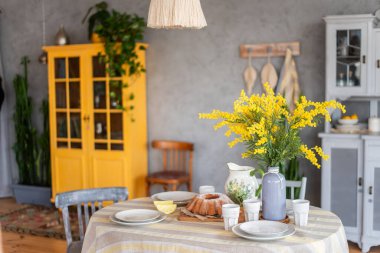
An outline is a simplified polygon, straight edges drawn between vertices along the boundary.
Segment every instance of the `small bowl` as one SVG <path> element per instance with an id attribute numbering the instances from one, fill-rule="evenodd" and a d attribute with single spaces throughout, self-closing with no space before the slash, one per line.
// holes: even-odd
<path id="1" fill-rule="evenodd" d="M 339 119 L 339 123 L 342 125 L 354 125 L 358 123 L 360 121 L 357 119 Z"/>

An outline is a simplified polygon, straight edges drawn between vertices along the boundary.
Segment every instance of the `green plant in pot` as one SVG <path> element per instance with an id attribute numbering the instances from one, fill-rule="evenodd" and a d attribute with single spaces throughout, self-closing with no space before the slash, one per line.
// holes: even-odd
<path id="1" fill-rule="evenodd" d="M 102 38 L 100 38 L 98 34 L 94 32 L 95 27 L 98 25 L 103 25 L 106 19 L 110 16 L 110 12 L 108 10 L 108 5 L 106 2 L 102 1 L 97 4 L 96 5 L 89 8 L 85 16 L 82 21 L 82 24 L 88 21 L 88 39 L 92 41 L 94 43 L 103 42 Z"/>
<path id="2" fill-rule="evenodd" d="M 32 122 L 33 103 L 31 98 L 28 93 L 28 73 L 27 66 L 30 60 L 26 57 L 23 57 L 21 63 L 24 67 L 24 75 L 16 75 L 13 82 L 16 96 L 15 111 L 13 117 L 16 139 L 15 143 L 13 147 L 19 172 L 19 184 L 12 186 L 17 202 L 22 203 L 40 204 L 45 205 L 50 205 L 51 190 L 50 187 L 51 183 L 50 168 L 50 149 L 48 107 L 48 102 L 44 99 L 40 110 L 43 115 L 43 130 L 41 134 L 38 133 Z"/>
<path id="3" fill-rule="evenodd" d="M 145 69 L 138 59 L 137 50 L 145 50 L 144 46 L 137 47 L 137 42 L 143 40 L 143 34 L 146 26 L 145 19 L 135 14 L 131 15 L 126 13 L 121 13 L 115 10 L 108 11 L 108 6 L 106 2 L 101 2 L 94 6 L 96 7 L 91 7 L 84 20 L 86 20 L 89 13 L 95 8 L 97 11 L 88 18 L 89 32 L 90 37 L 92 33 L 96 33 L 103 40 L 105 55 L 100 55 L 99 59 L 106 64 L 106 71 L 111 78 L 125 75 L 132 76 L 138 76 L 140 73 L 145 72 Z M 133 110 L 133 107 L 125 108 L 121 106 L 121 97 L 114 92 L 110 92 L 111 99 L 118 100 L 119 107 L 120 109 Z M 111 82 L 111 86 L 118 88 L 126 88 L 130 85 L 129 83 Z M 134 100 L 134 95 L 130 94 L 129 99 Z"/>

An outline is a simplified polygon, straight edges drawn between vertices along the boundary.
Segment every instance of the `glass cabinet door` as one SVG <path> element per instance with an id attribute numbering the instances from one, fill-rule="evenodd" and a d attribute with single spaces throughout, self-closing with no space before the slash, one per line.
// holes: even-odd
<path id="1" fill-rule="evenodd" d="M 368 24 L 364 22 L 352 23 L 346 23 L 342 24 L 333 22 L 336 20 L 329 20 L 327 24 L 326 51 L 326 81 L 327 83 L 326 90 L 328 96 L 337 98 L 345 99 L 352 96 L 359 96 L 367 94 L 367 90 L 368 86 L 367 82 L 368 78 L 367 68 L 368 60 Z"/>
<path id="2" fill-rule="evenodd" d="M 336 33 L 336 87 L 361 87 L 361 68 L 362 60 L 365 62 L 364 58 L 362 59 L 362 33 L 361 29 L 347 29 L 342 30 L 337 30 Z"/>
<path id="3" fill-rule="evenodd" d="M 122 77 L 118 75 L 112 78 L 107 75 L 105 65 L 99 58 L 98 56 L 92 56 L 92 91 L 93 127 L 92 126 L 93 131 L 94 141 L 93 145 L 95 150 L 124 150 L 124 145 L 123 124 L 124 120 L 122 92 L 122 83 L 123 85 Z"/>
<path id="4" fill-rule="evenodd" d="M 60 149 L 82 149 L 82 131 L 81 120 L 82 116 L 81 99 L 80 65 L 80 57 L 60 57 L 54 59 L 55 102 L 56 124 L 56 146 Z"/>

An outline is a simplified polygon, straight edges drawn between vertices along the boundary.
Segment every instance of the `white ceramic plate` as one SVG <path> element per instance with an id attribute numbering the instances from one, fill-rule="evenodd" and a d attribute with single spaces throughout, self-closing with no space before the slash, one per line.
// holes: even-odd
<path id="1" fill-rule="evenodd" d="M 120 220 L 115 217 L 115 215 L 110 216 L 110 220 L 115 223 L 122 225 L 129 226 L 139 226 L 152 224 L 160 222 L 166 219 L 167 217 L 167 215 L 162 214 L 157 218 L 149 221 L 143 222 L 125 222 Z"/>
<path id="2" fill-rule="evenodd" d="M 133 209 L 129 210 L 122 211 L 115 213 L 115 216 L 118 220 L 126 222 L 144 222 L 153 220 L 157 218 L 161 215 L 161 213 L 155 210 L 143 209 Z"/>
<path id="3" fill-rule="evenodd" d="M 263 220 L 258 220 L 260 221 L 255 221 L 245 222 L 241 224 L 240 229 L 246 233 L 251 235 L 258 236 L 277 236 L 285 232 L 289 229 L 289 225 L 280 222 Z"/>
<path id="4" fill-rule="evenodd" d="M 156 198 L 163 201 L 172 200 L 175 202 L 186 202 L 191 200 L 194 196 L 198 195 L 197 193 L 184 191 L 171 191 L 167 192 L 163 192 L 156 194 L 155 195 Z"/>
<path id="5" fill-rule="evenodd" d="M 353 125 L 358 123 L 358 119 L 340 119 L 338 120 L 340 124 L 345 125 Z"/>
<path id="6" fill-rule="evenodd" d="M 289 224 L 288 230 L 281 234 L 277 236 L 256 236 L 248 234 L 241 230 L 240 227 L 243 224 L 238 224 L 232 228 L 232 232 L 236 235 L 243 238 L 250 240 L 259 241 L 269 241 L 282 239 L 289 236 L 293 235 L 296 232 L 294 226 L 290 225 Z"/>

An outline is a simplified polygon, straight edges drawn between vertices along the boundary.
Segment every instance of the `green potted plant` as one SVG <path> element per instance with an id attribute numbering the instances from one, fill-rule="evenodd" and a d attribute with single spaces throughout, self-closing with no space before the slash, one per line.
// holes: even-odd
<path id="1" fill-rule="evenodd" d="M 146 25 L 145 19 L 135 14 L 131 15 L 126 13 L 122 13 L 115 10 L 108 11 L 108 4 L 105 2 L 101 2 L 90 8 L 84 19 L 84 21 L 88 19 L 88 24 L 89 38 L 94 33 L 98 35 L 102 40 L 104 44 L 105 55 L 100 55 L 99 59 L 106 64 L 106 71 L 111 78 L 113 77 L 125 75 L 132 76 L 145 72 L 145 69 L 139 61 L 137 53 L 137 49 L 141 50 L 145 50 L 144 46 L 137 47 L 137 42 L 143 40 L 143 35 Z M 133 110 L 133 107 L 125 108 L 121 106 L 121 98 L 113 92 L 110 92 L 111 99 L 119 101 L 119 109 Z M 111 82 L 111 86 L 118 88 L 127 88 L 129 83 Z M 134 99 L 134 95 L 130 94 L 128 99 L 132 100 Z M 97 11 L 90 16 L 89 15 L 93 9 Z"/>
<path id="2" fill-rule="evenodd" d="M 32 123 L 32 112 L 33 110 L 31 97 L 28 94 L 27 64 L 30 62 L 27 57 L 23 57 L 21 63 L 24 67 L 24 75 L 16 75 L 13 82 L 15 91 L 16 99 L 15 111 L 13 117 L 14 124 L 15 128 L 16 140 L 13 148 L 15 155 L 19 173 L 19 179 L 18 184 L 11 185 L 17 202 L 19 203 L 36 204 L 50 206 L 51 191 L 50 158 L 49 124 L 48 111 L 48 102 L 44 100 L 41 107 L 41 111 L 43 115 L 43 132 L 39 135 Z"/>
<path id="3" fill-rule="evenodd" d="M 105 21 L 110 15 L 109 11 L 108 10 L 108 5 L 106 2 L 102 1 L 94 6 L 90 7 L 82 21 L 82 24 L 86 22 L 88 19 L 88 39 L 95 43 L 103 42 L 103 40 L 98 34 L 94 32 L 95 27 L 98 25 L 102 25 Z"/>

